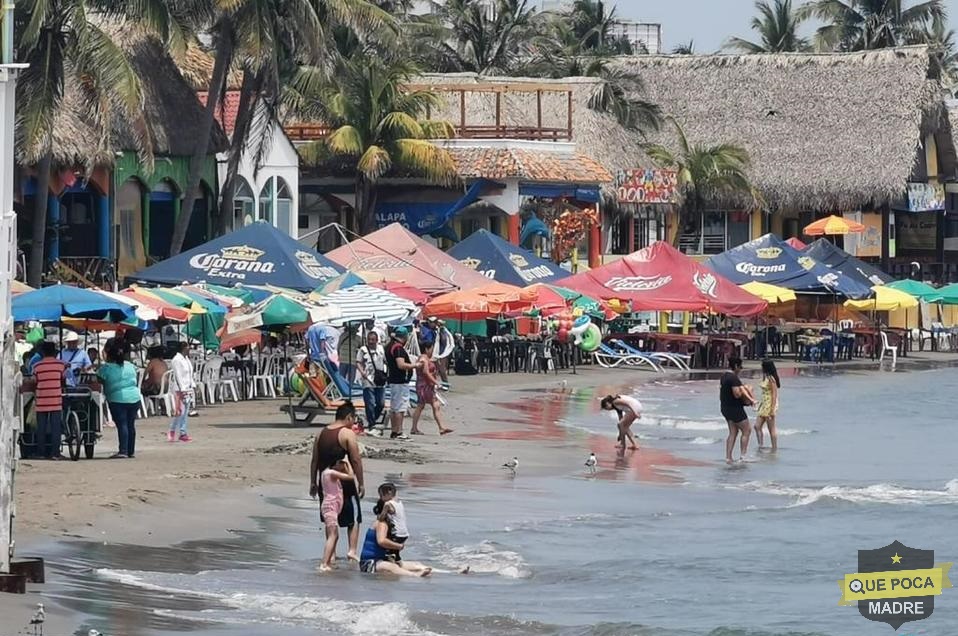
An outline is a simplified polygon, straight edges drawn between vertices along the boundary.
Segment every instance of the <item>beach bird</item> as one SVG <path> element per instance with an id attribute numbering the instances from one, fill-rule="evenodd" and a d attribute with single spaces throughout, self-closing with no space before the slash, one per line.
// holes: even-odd
<path id="1" fill-rule="evenodd" d="M 517 457 L 513 457 L 512 459 L 503 464 L 503 467 L 507 468 L 511 471 L 512 475 L 516 475 L 519 464 L 519 461 Z"/>
<path id="2" fill-rule="evenodd" d="M 597 459 L 595 453 L 593 452 L 586 461 L 585 465 L 589 470 L 591 474 L 596 474 Z"/>
<path id="3" fill-rule="evenodd" d="M 36 611 L 30 621 L 30 624 L 33 628 L 33 634 L 36 635 L 42 636 L 43 630 L 43 624 L 45 621 L 45 613 L 43 603 L 38 603 Z"/>
<path id="4" fill-rule="evenodd" d="M 95 629 L 89 629 L 88 632 L 87 636 L 102 636 L 101 632 Z"/>

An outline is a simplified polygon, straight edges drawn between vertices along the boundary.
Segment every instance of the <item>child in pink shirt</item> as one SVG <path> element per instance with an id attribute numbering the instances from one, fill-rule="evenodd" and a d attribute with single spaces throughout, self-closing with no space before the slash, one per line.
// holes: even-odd
<path id="1" fill-rule="evenodd" d="M 325 572 L 331 570 L 338 540 L 338 518 L 343 506 L 344 499 L 342 481 L 356 479 L 349 462 L 342 460 L 330 468 L 324 469 L 321 473 L 320 478 L 323 497 L 321 508 L 321 514 L 325 527 L 326 540 L 323 558 L 320 571 Z"/>

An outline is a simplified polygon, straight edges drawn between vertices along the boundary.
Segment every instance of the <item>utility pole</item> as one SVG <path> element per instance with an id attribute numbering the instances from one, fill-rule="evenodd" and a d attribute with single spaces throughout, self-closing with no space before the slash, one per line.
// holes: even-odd
<path id="1" fill-rule="evenodd" d="M 11 300 L 11 286 L 17 267 L 16 216 L 13 208 L 16 80 L 19 73 L 26 65 L 14 63 L 14 44 L 13 40 L 14 0 L 5 0 L 2 6 L 2 63 L 0 67 L 0 574 L 9 574 L 13 549 L 14 486 L 13 482 L 16 460 L 17 437 L 21 426 L 19 414 L 14 408 L 18 401 L 19 366 L 16 359 Z"/>

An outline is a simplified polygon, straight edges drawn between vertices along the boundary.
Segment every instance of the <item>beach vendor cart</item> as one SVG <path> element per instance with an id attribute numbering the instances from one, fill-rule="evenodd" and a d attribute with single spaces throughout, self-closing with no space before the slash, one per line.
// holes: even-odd
<path id="1" fill-rule="evenodd" d="M 60 284 L 18 295 L 11 304 L 14 321 L 20 323 L 32 321 L 55 327 L 61 335 L 64 323 L 76 328 L 78 321 L 94 321 L 118 324 L 137 320 L 133 304 L 124 302 L 95 291 Z M 65 443 L 70 459 L 79 460 L 81 448 L 87 458 L 92 458 L 99 438 L 106 407 L 99 384 L 91 374 L 81 374 L 75 386 L 65 388 L 61 447 Z M 32 456 L 37 448 L 33 378 L 26 377 L 20 385 L 21 416 L 24 428 L 18 441 L 22 458 Z"/>

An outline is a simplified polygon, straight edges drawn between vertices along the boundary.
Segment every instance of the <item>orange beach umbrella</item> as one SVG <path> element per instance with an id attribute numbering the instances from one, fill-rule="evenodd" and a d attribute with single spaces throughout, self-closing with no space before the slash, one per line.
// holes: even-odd
<path id="1" fill-rule="evenodd" d="M 494 281 L 472 289 L 451 292 L 438 296 L 425 305 L 421 315 L 427 317 L 432 316 L 463 320 L 477 320 L 512 312 L 522 311 L 534 307 L 539 295 L 533 290 L 524 289 Z"/>
<path id="2" fill-rule="evenodd" d="M 804 234 L 811 236 L 834 235 L 841 235 L 861 233 L 865 231 L 865 225 L 836 216 L 832 215 L 814 222 L 804 228 Z"/>

